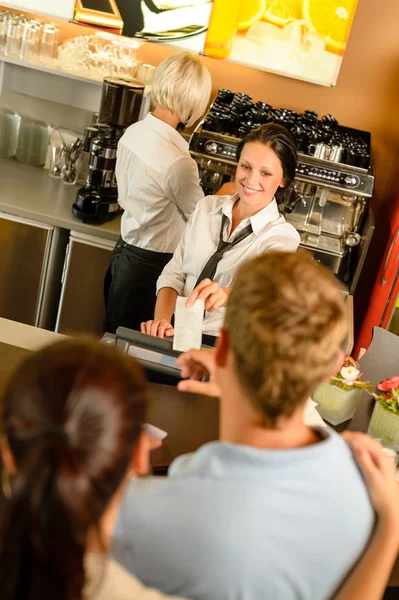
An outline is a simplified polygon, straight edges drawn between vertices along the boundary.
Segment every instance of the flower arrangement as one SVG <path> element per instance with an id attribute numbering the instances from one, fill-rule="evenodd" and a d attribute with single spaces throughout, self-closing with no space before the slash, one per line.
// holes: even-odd
<path id="1" fill-rule="evenodd" d="M 337 425 L 346 421 L 352 418 L 362 395 L 364 389 L 376 387 L 372 383 L 362 381 L 358 363 L 349 356 L 345 356 L 344 361 L 338 372 L 327 382 L 321 384 L 315 391 L 313 398 L 318 405 L 317 410 L 324 419 L 333 425 Z"/>
<path id="2" fill-rule="evenodd" d="M 378 392 L 372 394 L 376 401 L 380 403 L 385 409 L 399 416 L 399 376 L 394 376 L 389 379 L 382 381 L 377 387 Z"/>
<path id="3" fill-rule="evenodd" d="M 343 364 L 339 371 L 330 379 L 329 383 L 338 387 L 345 391 L 351 391 L 354 389 L 365 389 L 374 387 L 373 383 L 360 381 L 363 374 L 360 372 L 358 363 L 350 356 L 345 356 Z M 399 386 L 399 376 L 398 379 L 398 388 Z M 398 390 L 398 396 L 399 394 L 399 388 Z"/>

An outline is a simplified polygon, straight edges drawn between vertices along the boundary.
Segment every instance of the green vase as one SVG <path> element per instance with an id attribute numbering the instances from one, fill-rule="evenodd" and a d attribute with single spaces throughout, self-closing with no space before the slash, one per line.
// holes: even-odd
<path id="1" fill-rule="evenodd" d="M 334 385 L 327 383 L 322 383 L 316 390 L 313 396 L 313 400 L 318 404 L 317 409 L 322 418 L 332 425 L 337 425 L 346 421 L 352 418 L 356 410 L 359 401 L 362 395 L 363 390 L 358 388 L 354 388 L 350 391 L 346 391 Z"/>
<path id="2" fill-rule="evenodd" d="M 399 444 L 399 414 L 393 413 L 385 408 L 380 402 L 376 401 L 368 429 L 368 434 L 372 437 L 381 439 L 385 445 L 394 447 Z"/>

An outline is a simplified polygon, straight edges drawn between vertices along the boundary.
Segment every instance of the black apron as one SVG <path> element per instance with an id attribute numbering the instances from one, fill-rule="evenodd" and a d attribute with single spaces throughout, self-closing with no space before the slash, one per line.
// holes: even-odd
<path id="1" fill-rule="evenodd" d="M 105 276 L 104 285 L 104 294 L 106 313 L 103 328 L 103 332 L 115 333 L 117 328 L 121 326 L 140 331 L 141 322 L 153 320 L 156 300 L 156 283 L 164 267 L 172 259 L 173 253 L 161 253 L 144 249 L 128 244 L 120 237 L 112 254 L 109 267 Z"/>

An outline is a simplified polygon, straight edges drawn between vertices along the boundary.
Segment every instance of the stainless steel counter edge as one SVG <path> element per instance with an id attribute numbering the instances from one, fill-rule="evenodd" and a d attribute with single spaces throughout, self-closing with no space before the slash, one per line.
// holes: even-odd
<path id="1" fill-rule="evenodd" d="M 54 226 L 87 234 L 116 242 L 120 233 L 120 217 L 102 225 L 92 225 L 84 223 L 72 215 L 72 206 L 79 186 L 70 186 L 63 184 L 61 180 L 48 177 L 48 171 L 37 167 L 30 167 L 19 163 L 14 159 L 0 159 L 0 212 Z"/>

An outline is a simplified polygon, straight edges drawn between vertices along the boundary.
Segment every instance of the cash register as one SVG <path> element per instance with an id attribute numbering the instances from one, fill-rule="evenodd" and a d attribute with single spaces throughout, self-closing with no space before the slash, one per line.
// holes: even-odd
<path id="1" fill-rule="evenodd" d="M 181 352 L 173 350 L 173 343 L 171 339 L 162 339 L 123 327 L 119 327 L 115 335 L 106 333 L 101 341 L 104 343 L 114 344 L 119 350 L 128 355 L 134 357 L 144 370 L 149 381 L 153 383 L 161 383 L 169 385 L 177 385 L 181 378 L 181 367 L 176 365 L 176 361 Z M 207 346 L 202 346 L 202 348 L 210 348 Z"/>

